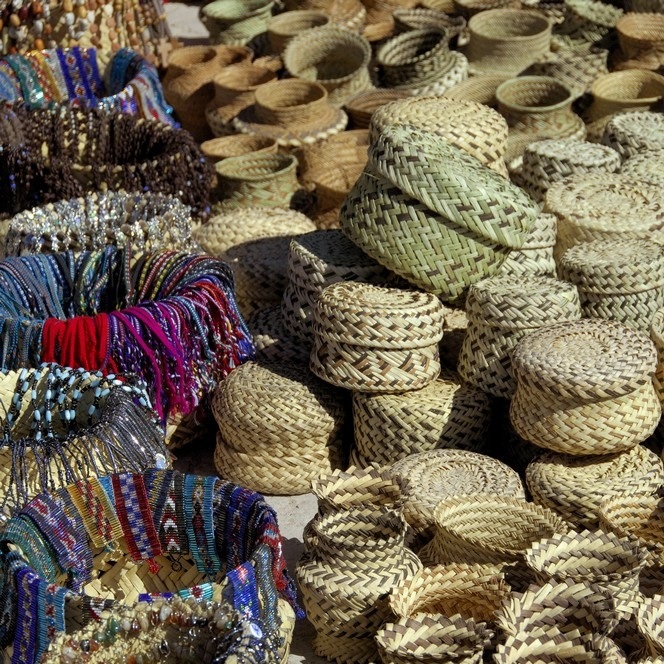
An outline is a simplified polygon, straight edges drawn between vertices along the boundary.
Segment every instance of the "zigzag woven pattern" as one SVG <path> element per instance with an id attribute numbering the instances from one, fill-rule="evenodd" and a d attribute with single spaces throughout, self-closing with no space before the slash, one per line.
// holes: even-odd
<path id="1" fill-rule="evenodd" d="M 625 160 L 640 153 L 664 148 L 664 119 L 660 113 L 644 111 L 632 113 L 628 117 L 624 114 L 618 114 L 610 119 L 604 131 L 602 142 L 613 149 Z"/>

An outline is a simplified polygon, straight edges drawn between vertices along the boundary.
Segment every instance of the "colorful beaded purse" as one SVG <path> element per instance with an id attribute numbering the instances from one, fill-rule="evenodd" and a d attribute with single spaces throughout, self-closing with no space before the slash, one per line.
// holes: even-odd
<path id="1" fill-rule="evenodd" d="M 55 637 L 66 631 L 72 638 L 56 643 L 62 657 L 50 661 L 138 662 L 138 644 L 146 643 L 148 651 L 142 661 L 180 662 L 184 661 L 223 662 L 234 653 L 240 662 L 279 662 L 280 638 L 279 594 L 303 617 L 296 604 L 294 584 L 287 573 L 276 515 L 259 494 L 212 476 L 185 475 L 174 471 L 151 470 L 143 474 L 117 474 L 72 484 L 54 493 L 38 495 L 9 522 L 0 536 L 0 645 L 12 650 L 12 664 L 37 664 Z M 187 604 L 193 613 L 205 614 L 195 623 L 185 615 Z M 205 631 L 206 646 L 203 653 L 196 631 Z M 92 623 L 99 625 L 96 632 L 84 627 Z"/>
<path id="2" fill-rule="evenodd" d="M 0 513 L 7 517 L 40 492 L 54 490 L 77 480 L 120 470 L 139 472 L 155 466 L 165 467 L 167 460 L 163 431 L 151 406 L 144 383 L 119 380 L 112 375 L 104 377 L 102 373 L 45 364 L 37 369 L 23 369 L 0 375 L 0 432 Z"/>
<path id="3" fill-rule="evenodd" d="M 128 48 L 121 49 L 102 62 L 105 55 L 93 48 L 74 47 L 67 49 L 51 49 L 8 55 L 0 59 L 0 100 L 11 102 L 23 102 L 30 108 L 45 108 L 55 103 L 71 103 L 77 106 L 102 109 L 108 112 L 121 112 L 174 125 L 171 108 L 165 101 L 157 69 L 140 54 Z"/>
<path id="4" fill-rule="evenodd" d="M 0 369 L 9 370 L 51 362 L 121 375 L 135 375 L 148 383 L 155 409 L 164 421 L 172 414 L 189 415 L 198 407 L 204 395 L 235 367 L 253 356 L 251 336 L 235 305 L 232 273 L 227 264 L 210 256 L 166 251 L 144 255 L 131 266 L 129 253 L 111 246 L 96 252 L 45 254 L 8 258 L 0 262 Z"/>

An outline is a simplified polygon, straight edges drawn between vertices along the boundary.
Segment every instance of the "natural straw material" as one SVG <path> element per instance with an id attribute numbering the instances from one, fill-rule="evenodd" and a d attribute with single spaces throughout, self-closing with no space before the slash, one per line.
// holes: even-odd
<path id="1" fill-rule="evenodd" d="M 657 367 L 653 379 L 653 383 L 660 401 L 664 405 L 664 309 L 659 309 L 653 317 L 649 332 L 650 337 L 654 344 L 657 352 Z"/>
<path id="2" fill-rule="evenodd" d="M 632 496 L 618 495 L 609 498 L 601 504 L 599 513 L 601 529 L 613 532 L 619 536 L 637 538 L 641 547 L 649 552 L 655 564 L 661 566 L 664 561 L 664 504 L 663 499 L 656 495 L 648 496 Z"/>
<path id="3" fill-rule="evenodd" d="M 551 38 L 551 24 L 547 18 L 536 12 L 518 9 L 491 9 L 477 14 L 468 20 L 469 43 L 466 51 L 472 70 L 481 73 L 517 75 L 548 51 Z"/>
<path id="4" fill-rule="evenodd" d="M 636 615 L 637 625 L 646 638 L 649 650 L 660 657 L 664 655 L 664 631 L 662 627 L 662 618 L 664 615 L 664 600 L 661 595 L 651 598 L 645 598 L 638 608 Z"/>
<path id="5" fill-rule="evenodd" d="M 650 151 L 664 149 L 664 120 L 661 113 L 647 111 L 618 114 L 612 117 L 607 124 L 602 137 L 602 142 L 617 151 L 624 160 L 639 154 Z"/>
<path id="6" fill-rule="evenodd" d="M 278 14 L 270 19 L 267 26 L 267 34 L 269 43 L 273 51 L 278 54 L 281 54 L 291 39 L 301 33 L 316 27 L 327 25 L 330 21 L 328 14 L 322 11 L 312 10 L 296 10 Z"/>
<path id="7" fill-rule="evenodd" d="M 471 286 L 466 302 L 466 311 L 468 318 L 467 332 L 462 345 L 458 363 L 458 371 L 464 379 L 484 391 L 497 397 L 511 397 L 517 388 L 511 366 L 511 356 L 520 339 L 537 329 L 565 320 L 578 320 L 581 316 L 579 297 L 575 287 L 555 279 L 530 277 L 525 279 L 505 274 L 481 281 Z"/>
<path id="8" fill-rule="evenodd" d="M 641 181 L 645 183 L 655 184 L 664 181 L 664 149 L 659 150 L 647 151 L 631 157 L 623 162 L 620 173 L 633 179 Z"/>
<path id="9" fill-rule="evenodd" d="M 436 297 L 420 292 L 381 287 L 355 282 L 340 282 L 331 285 L 321 293 L 314 308 L 314 325 L 315 341 L 311 357 L 311 369 L 320 377 L 337 385 L 365 391 L 405 391 L 420 388 L 434 380 L 440 370 L 437 345 L 442 336 L 443 309 Z"/>
<path id="10" fill-rule="evenodd" d="M 309 348 L 292 335 L 283 323 L 280 306 L 276 305 L 271 307 L 261 309 L 257 311 L 246 321 L 251 333 L 256 352 L 255 359 L 260 362 L 273 360 L 298 363 L 307 362 L 309 355 Z"/>
<path id="11" fill-rule="evenodd" d="M 328 91 L 330 104 L 341 106 L 353 96 L 371 87 L 371 82 L 368 67 L 371 55 L 370 44 L 366 39 L 348 30 L 334 26 L 325 26 L 309 30 L 292 39 L 287 46 L 283 56 L 286 69 L 294 77 L 318 82 Z"/>
<path id="12" fill-rule="evenodd" d="M 664 15 L 653 13 L 628 13 L 621 17 L 615 25 L 621 51 L 630 59 L 638 59 L 652 51 L 656 52 L 661 60 L 664 47 Z"/>
<path id="13" fill-rule="evenodd" d="M 608 239 L 578 244 L 565 252 L 559 261 L 559 273 L 561 278 L 577 286 L 581 299 L 581 304 L 585 317 L 615 320 L 648 333 L 656 311 L 664 306 L 664 251 L 661 246 L 644 239 Z"/>
<path id="14" fill-rule="evenodd" d="M 505 81 L 510 76 L 506 75 L 485 75 L 474 75 L 467 80 L 459 83 L 443 93 L 444 97 L 460 101 L 467 101 L 479 103 L 494 108 L 498 105 L 495 96 L 495 92 L 499 85 Z"/>
<path id="15" fill-rule="evenodd" d="M 347 112 L 352 123 L 353 128 L 358 129 L 365 129 L 369 128 L 370 121 L 374 112 L 379 108 L 387 103 L 408 97 L 407 91 L 396 90 L 378 89 L 362 92 L 348 100 L 344 107 Z"/>
<path id="16" fill-rule="evenodd" d="M 201 150 L 205 157 L 213 163 L 232 157 L 244 156 L 250 154 L 261 153 L 276 154 L 278 147 L 276 140 L 266 137 L 239 134 L 239 135 L 224 136 L 206 141 L 201 144 Z"/>
<path id="17" fill-rule="evenodd" d="M 609 237 L 643 237 L 661 244 L 664 240 L 664 197 L 659 187 L 628 176 L 616 174 L 585 174 L 563 182 L 554 184 L 545 195 L 545 209 L 558 217 L 558 241 L 556 250 L 560 255 L 568 248 L 580 242 Z"/>
<path id="18" fill-rule="evenodd" d="M 547 213 L 541 213 L 529 233 L 525 243 L 520 249 L 511 251 L 507 259 L 500 268 L 501 274 L 526 277 L 554 277 L 556 273 L 556 266 L 553 252 L 556 240 L 557 222 L 555 215 Z"/>
<path id="19" fill-rule="evenodd" d="M 435 214 L 424 204 L 406 195 L 387 180 L 366 169 L 346 199 L 339 215 L 343 232 L 364 251 L 386 267 L 424 290 L 435 293 L 444 301 L 460 302 L 469 285 L 495 273 L 508 255 L 507 247 L 484 239 L 451 222 L 447 217 Z M 492 172 L 475 161 L 476 175 Z M 463 154 L 449 145 L 448 149 L 456 157 Z"/>
<path id="20" fill-rule="evenodd" d="M 450 16 L 444 12 L 433 9 L 419 8 L 414 9 L 398 8 L 393 11 L 393 16 L 395 23 L 395 29 L 397 33 L 405 32 L 416 29 L 442 28 L 447 32 L 448 38 L 452 39 L 462 33 L 466 25 L 466 20 L 460 16 Z"/>
<path id="21" fill-rule="evenodd" d="M 418 452 L 426 452 L 439 448 L 479 450 L 484 442 L 489 423 L 490 410 L 488 396 L 474 387 L 460 383 L 460 377 L 445 371 L 440 377 L 421 390 L 398 394 L 366 394 L 358 392 L 353 395 L 354 440 L 360 454 L 368 460 L 387 465 Z"/>
<path id="22" fill-rule="evenodd" d="M 455 101 L 439 97 L 418 97 L 385 104 L 375 111 L 371 119 L 371 135 L 374 140 L 379 139 L 384 130 L 390 125 L 411 125 L 439 136 L 449 143 L 465 151 L 493 170 L 504 175 L 505 169 L 503 158 L 505 153 L 508 131 L 506 122 L 498 113 L 479 103 Z"/>
<path id="23" fill-rule="evenodd" d="M 412 455 L 394 464 L 388 472 L 399 481 L 404 499 L 404 515 L 408 522 L 418 531 L 423 531 L 435 524 L 434 511 L 441 500 L 460 495 L 490 494 L 497 496 L 507 496 L 525 499 L 525 493 L 519 475 L 506 465 L 490 457 L 474 452 L 459 450 L 433 450 Z"/>
<path id="24" fill-rule="evenodd" d="M 664 481 L 664 467 L 659 457 L 642 446 L 638 445 L 627 452 L 593 457 L 582 457 L 551 453 L 544 454 L 531 463 L 526 470 L 526 482 L 535 502 L 553 509 L 576 528 L 598 529 L 600 508 L 604 501 L 621 495 L 638 498 L 654 494 Z"/>
<path id="25" fill-rule="evenodd" d="M 255 94 L 255 103 L 242 111 L 233 121 L 233 127 L 238 132 L 274 138 L 281 147 L 298 147 L 314 143 L 338 133 L 344 129 L 347 123 L 347 115 L 329 103 L 328 94 L 325 88 L 317 82 L 298 79 L 287 79 L 269 83 L 259 87 Z"/>

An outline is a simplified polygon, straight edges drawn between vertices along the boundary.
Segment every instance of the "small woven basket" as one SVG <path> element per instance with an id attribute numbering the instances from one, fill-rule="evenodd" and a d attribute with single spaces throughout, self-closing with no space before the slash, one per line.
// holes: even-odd
<path id="1" fill-rule="evenodd" d="M 505 275 L 484 280 L 471 286 L 466 303 L 468 326 L 458 361 L 458 371 L 464 379 L 484 391 L 497 397 L 511 397 L 517 388 L 512 369 L 511 355 L 522 338 L 538 329 L 545 328 L 562 320 L 573 321 L 581 317 L 579 297 L 575 287 L 551 278 L 527 278 Z"/>
<path id="2" fill-rule="evenodd" d="M 310 30 L 290 40 L 283 55 L 285 67 L 292 76 L 319 82 L 328 91 L 330 103 L 340 106 L 355 95 L 371 87 L 368 67 L 371 55 L 370 44 L 366 39 L 348 30 L 334 26 L 324 26 Z"/>
<path id="3" fill-rule="evenodd" d="M 465 17 L 469 18 L 481 12 L 496 9 L 503 9 L 508 8 L 517 9 L 521 9 L 522 5 L 521 0 L 454 0 L 454 7 L 457 13 Z"/>
<path id="4" fill-rule="evenodd" d="M 568 532 L 569 526 L 555 512 L 517 498 L 502 496 L 475 495 L 471 496 L 459 496 L 441 501 L 435 508 L 434 515 L 436 526 L 434 539 L 427 546 L 426 556 L 440 563 L 448 562 L 475 563 L 486 565 L 523 564 L 525 553 L 532 543 L 544 538 Z"/>
<path id="5" fill-rule="evenodd" d="M 512 250 L 500 269 L 501 274 L 525 277 L 554 277 L 556 273 L 556 266 L 553 252 L 556 240 L 557 222 L 555 215 L 542 213 L 538 218 L 523 246 L 517 250 Z"/>
<path id="6" fill-rule="evenodd" d="M 314 10 L 296 10 L 282 13 L 271 18 L 267 26 L 268 41 L 273 51 L 278 54 L 282 53 L 290 40 L 296 36 L 313 28 L 324 26 L 332 21 L 326 12 Z"/>
<path id="7" fill-rule="evenodd" d="M 621 9 L 597 0 L 565 0 L 566 21 L 565 32 L 573 38 L 590 43 L 600 42 L 612 32 L 623 13 Z"/>
<path id="8" fill-rule="evenodd" d="M 459 35 L 465 30 L 466 24 L 466 20 L 461 16 L 450 16 L 444 12 L 433 9 L 419 8 L 415 9 L 400 8 L 393 10 L 393 16 L 395 23 L 395 29 L 397 33 L 407 32 L 411 30 L 432 28 L 445 30 L 450 40 Z"/>
<path id="9" fill-rule="evenodd" d="M 620 614 L 624 612 L 628 614 L 639 604 L 639 575 L 646 563 L 647 555 L 633 539 L 609 533 L 584 531 L 557 535 L 550 539 L 534 543 L 526 555 L 526 562 L 536 573 L 539 583 L 545 583 L 549 581 L 562 582 L 568 580 L 598 587 L 612 597 L 615 610 Z"/>
<path id="10" fill-rule="evenodd" d="M 489 426 L 490 404 L 488 396 L 479 390 L 461 383 L 458 376 L 446 373 L 421 390 L 399 394 L 367 394 L 358 392 L 353 395 L 353 412 L 354 440 L 360 454 L 366 459 L 382 465 L 388 465 L 416 453 L 442 448 L 462 449 L 478 451 L 482 447 Z"/>
<path id="11" fill-rule="evenodd" d="M 260 362 L 278 361 L 296 363 L 304 363 L 308 361 L 310 349 L 298 339 L 293 336 L 283 323 L 280 306 L 276 305 L 255 311 L 251 317 L 246 321 L 251 333 L 256 352 L 255 359 Z"/>
<path id="12" fill-rule="evenodd" d="M 602 142 L 617 151 L 623 160 L 650 151 L 657 151 L 664 148 L 664 124 L 661 113 L 643 111 L 618 114 L 611 117 L 605 128 L 602 138 Z"/>
<path id="13" fill-rule="evenodd" d="M 276 154 L 278 147 L 277 143 L 273 138 L 239 134 L 239 135 L 226 136 L 220 137 L 206 141 L 201 144 L 201 150 L 205 157 L 213 163 L 232 157 L 236 157 L 259 153 Z"/>
<path id="14" fill-rule="evenodd" d="M 268 237 L 284 237 L 291 238 L 315 230 L 314 224 L 305 215 L 293 210 L 278 208 L 257 207 L 226 212 L 213 216 L 203 225 L 194 230 L 193 235 L 196 242 L 203 248 L 205 252 L 217 257 L 224 255 L 230 248 L 250 241 Z"/>
<path id="15" fill-rule="evenodd" d="M 360 93 L 347 101 L 345 105 L 346 110 L 352 123 L 353 128 L 358 129 L 368 129 L 373 113 L 384 104 L 404 98 L 408 96 L 408 91 L 376 89 Z"/>
<path id="16" fill-rule="evenodd" d="M 648 333 L 657 310 L 664 307 L 664 253 L 661 247 L 644 239 L 608 239 L 579 244 L 565 252 L 559 262 L 559 273 L 561 278 L 576 285 L 579 292 L 584 317 L 614 320 Z"/>
<path id="17" fill-rule="evenodd" d="M 628 13 L 619 19 L 615 26 L 621 50 L 628 58 L 637 59 L 646 54 L 653 51 L 658 52 L 660 60 L 664 49 L 664 15 L 653 13 Z"/>
<path id="18" fill-rule="evenodd" d="M 507 496 L 525 500 L 525 494 L 522 483 L 517 473 L 504 464 L 490 457 L 474 452 L 459 450 L 435 450 L 428 452 L 420 452 L 400 460 L 391 467 L 389 472 L 400 484 L 404 501 L 404 517 L 416 531 L 425 531 L 436 523 L 434 516 L 436 506 L 443 500 L 462 494 L 466 495 L 489 494 L 495 496 Z"/>
<path id="19" fill-rule="evenodd" d="M 288 208 L 299 188 L 296 174 L 297 160 L 294 156 L 285 154 L 251 153 L 235 157 L 231 157 L 215 164 L 215 168 L 218 178 L 217 190 L 220 198 L 220 210 L 256 207 L 267 207 Z"/>
<path id="20" fill-rule="evenodd" d="M 267 28 L 274 4 L 273 0 L 215 0 L 205 5 L 201 10 L 201 20 L 208 29 L 210 36 L 210 41 L 214 44 L 243 45 L 249 43 L 255 37 L 264 33 Z"/>
<path id="21" fill-rule="evenodd" d="M 664 76 L 645 70 L 632 69 L 624 71 L 614 72 L 598 77 L 591 87 L 593 102 L 586 114 L 589 121 L 594 122 L 623 111 L 641 111 L 654 110 L 664 95 Z"/>
<path id="22" fill-rule="evenodd" d="M 444 97 L 460 101 L 467 101 L 479 103 L 494 108 L 498 105 L 495 97 L 495 93 L 500 84 L 510 77 L 506 75 L 474 75 L 467 80 L 459 83 L 443 93 Z"/>
<path id="23" fill-rule="evenodd" d="M 577 529 L 598 529 L 600 509 L 604 501 L 621 495 L 638 499 L 655 494 L 664 479 L 664 466 L 658 456 L 639 445 L 626 452 L 589 458 L 551 453 L 546 453 L 532 462 L 526 470 L 526 482 L 535 502 L 548 507 L 558 513 Z"/>
<path id="24" fill-rule="evenodd" d="M 478 73 L 517 75 L 539 59 L 543 55 L 548 52 L 551 38 L 551 22 L 541 14 L 532 11 L 516 9 L 491 9 L 475 15 L 468 21 L 469 41 L 466 53 L 473 72 Z"/>

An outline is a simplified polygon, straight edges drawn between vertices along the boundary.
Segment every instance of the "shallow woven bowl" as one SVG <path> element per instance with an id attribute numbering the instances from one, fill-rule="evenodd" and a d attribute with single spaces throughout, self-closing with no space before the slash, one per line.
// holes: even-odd
<path id="1" fill-rule="evenodd" d="M 276 15 L 271 18 L 268 24 L 267 29 L 268 40 L 273 51 L 279 54 L 283 51 L 290 40 L 299 34 L 313 28 L 326 25 L 331 22 L 329 15 L 322 11 L 314 10 L 295 10 Z"/>
<path id="2" fill-rule="evenodd" d="M 405 98 L 409 96 L 407 92 L 396 90 L 376 89 L 361 93 L 353 97 L 345 104 L 345 108 L 352 122 L 353 128 L 358 129 L 365 129 L 369 128 L 371 117 L 374 111 L 385 104 Z"/>
<path id="3" fill-rule="evenodd" d="M 541 112 L 549 112 L 569 106 L 574 101 L 574 94 L 567 86 L 551 77 L 529 76 L 524 76 L 504 81 L 496 90 L 495 94 L 498 104 L 499 111 L 504 114 L 514 113 L 521 114 L 531 114 Z"/>
<path id="4" fill-rule="evenodd" d="M 624 71 L 613 72 L 599 77 L 591 87 L 593 102 L 587 113 L 589 120 L 596 121 L 615 113 L 631 110 L 651 110 L 664 96 L 664 76 L 649 71 L 632 69 Z"/>
<path id="5" fill-rule="evenodd" d="M 398 33 L 405 32 L 416 29 L 420 29 L 441 28 L 447 30 L 448 37 L 451 38 L 461 33 L 465 29 L 466 21 L 462 16 L 452 17 L 445 13 L 431 9 L 411 9 L 401 8 L 394 10 L 393 15 L 395 23 L 395 28 Z"/>
<path id="6" fill-rule="evenodd" d="M 277 142 L 272 138 L 253 135 L 240 134 L 212 139 L 201 144 L 201 151 L 211 162 L 217 162 L 230 157 L 235 157 L 245 155 L 252 153 L 266 153 L 273 154 L 277 152 L 278 148 Z"/>

